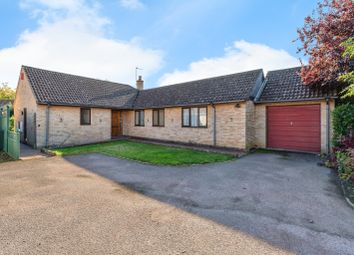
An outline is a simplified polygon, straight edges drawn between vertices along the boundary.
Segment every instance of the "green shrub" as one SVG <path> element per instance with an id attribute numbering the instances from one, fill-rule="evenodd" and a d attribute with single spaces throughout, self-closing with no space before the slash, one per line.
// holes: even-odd
<path id="1" fill-rule="evenodd" d="M 348 180 L 354 177 L 354 171 L 353 173 L 354 165 L 354 149 L 349 149 L 345 151 L 338 151 L 336 154 L 337 167 L 339 176 L 341 180 Z"/>
<path id="2" fill-rule="evenodd" d="M 14 117 L 13 115 L 10 119 L 9 124 L 9 129 L 10 131 L 14 131 L 15 129 L 15 125 L 14 124 L 15 122 Z"/>
<path id="3" fill-rule="evenodd" d="M 351 130 L 354 130 L 354 104 L 347 103 L 336 107 L 333 112 L 333 143 L 334 145 L 338 145 L 338 141 L 344 136 L 348 135 Z"/>

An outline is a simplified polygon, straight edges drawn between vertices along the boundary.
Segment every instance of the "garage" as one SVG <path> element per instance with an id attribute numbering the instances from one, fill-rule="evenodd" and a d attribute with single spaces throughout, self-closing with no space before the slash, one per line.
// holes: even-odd
<path id="1" fill-rule="evenodd" d="M 319 153 L 321 150 L 321 125 L 320 104 L 316 104 L 312 105 L 274 106 L 267 106 L 267 147 L 273 149 L 282 149 L 299 151 L 314 152 Z"/>

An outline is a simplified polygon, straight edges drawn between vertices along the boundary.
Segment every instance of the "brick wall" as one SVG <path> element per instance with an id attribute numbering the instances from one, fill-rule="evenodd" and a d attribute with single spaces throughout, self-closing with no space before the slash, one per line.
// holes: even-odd
<path id="1" fill-rule="evenodd" d="M 35 112 L 36 114 L 37 108 L 36 100 L 35 98 L 26 76 L 25 74 L 24 80 L 19 79 L 19 80 L 16 92 L 16 97 L 14 103 L 14 111 L 15 125 L 17 128 L 18 123 L 22 123 L 22 128 L 24 124 L 24 117 L 23 113 L 25 107 L 27 110 L 27 143 L 34 147 L 36 140 Z M 22 130 L 21 135 L 21 142 L 25 142 L 24 139 L 24 130 Z"/>
<path id="2" fill-rule="evenodd" d="M 51 106 L 49 116 L 49 140 L 48 142 L 49 146 L 64 146 L 82 144 L 106 141 L 111 139 L 111 109 L 103 109 L 91 108 L 91 125 L 80 125 L 80 107 Z M 38 147 L 45 147 L 46 131 L 46 114 L 47 106 L 43 105 L 39 105 L 37 111 L 37 143 Z"/>
<path id="3" fill-rule="evenodd" d="M 208 109 L 208 128 L 196 128 L 182 127 L 181 121 L 182 115 L 182 107 L 165 108 L 165 127 L 152 127 L 152 109 L 145 110 L 145 127 L 136 127 L 134 124 L 134 111 L 127 111 L 123 113 L 123 134 L 129 136 L 139 137 L 164 140 L 178 142 L 195 143 L 207 145 L 213 145 L 214 141 L 213 131 L 214 127 L 213 123 L 214 119 L 213 107 L 209 104 Z M 234 103 L 232 104 L 220 104 L 216 105 L 216 145 L 223 147 L 246 148 L 245 129 L 245 112 L 246 104 L 244 103 L 239 104 L 241 108 L 236 108 Z"/>

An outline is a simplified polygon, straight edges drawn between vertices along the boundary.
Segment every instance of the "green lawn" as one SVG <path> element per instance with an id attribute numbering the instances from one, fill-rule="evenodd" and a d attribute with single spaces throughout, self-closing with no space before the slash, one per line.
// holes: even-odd
<path id="1" fill-rule="evenodd" d="M 225 161 L 234 158 L 233 156 L 224 154 L 212 153 L 166 146 L 129 141 L 123 140 L 125 141 L 116 141 L 105 143 L 80 146 L 53 149 L 49 150 L 59 156 L 88 153 L 100 153 L 114 157 L 131 159 L 158 165 L 181 165 L 200 164 Z"/>

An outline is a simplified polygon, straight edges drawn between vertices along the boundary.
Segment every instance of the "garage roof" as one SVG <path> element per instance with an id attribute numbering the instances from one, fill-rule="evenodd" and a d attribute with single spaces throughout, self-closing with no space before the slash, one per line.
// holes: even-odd
<path id="1" fill-rule="evenodd" d="M 328 97 L 336 97 L 337 95 L 335 89 L 327 87 L 316 86 L 312 86 L 304 85 L 299 74 L 301 67 L 294 67 L 296 68 L 282 69 L 284 70 L 269 71 L 266 76 L 266 80 L 263 89 L 259 94 L 261 96 L 256 100 L 259 102 L 279 102 L 296 101 L 300 101 L 316 99 L 320 99 Z"/>

